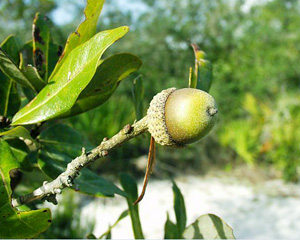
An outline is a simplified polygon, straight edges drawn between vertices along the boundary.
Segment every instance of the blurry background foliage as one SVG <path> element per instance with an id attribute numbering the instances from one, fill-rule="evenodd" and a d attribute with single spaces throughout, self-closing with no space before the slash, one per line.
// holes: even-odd
<path id="1" fill-rule="evenodd" d="M 229 170 L 240 164 L 246 163 L 250 167 L 276 168 L 285 180 L 296 182 L 299 178 L 299 158 L 300 112 L 299 81 L 300 3 L 296 0 L 253 1 L 233 0 L 191 0 L 183 1 L 179 0 L 167 1 L 138 0 L 130 1 L 112 0 L 105 3 L 98 26 L 98 30 L 108 29 L 126 24 L 131 27 L 130 33 L 116 45 L 109 49 L 105 55 L 122 51 L 132 53 L 140 57 L 143 62 L 142 68 L 123 83 L 108 102 L 98 108 L 63 121 L 71 124 L 74 128 L 87 134 L 92 144 L 97 144 L 105 137 L 110 137 L 126 124 L 134 121 L 135 117 L 132 95 L 132 79 L 141 73 L 144 80 L 144 112 L 154 94 L 168 87 L 187 87 L 189 67 L 194 65 L 194 57 L 189 42 L 197 43 L 207 54 L 213 65 L 214 83 L 210 92 L 215 98 L 219 106 L 220 113 L 218 123 L 212 133 L 199 143 L 180 150 L 158 148 L 158 167 L 167 171 L 156 171 L 175 173 L 184 170 L 197 174 L 202 173 L 213 167 L 219 167 Z M 35 12 L 40 12 L 50 17 L 58 27 L 53 36 L 57 43 L 63 45 L 68 35 L 82 20 L 82 12 L 85 5 L 84 1 L 32 0 L 1 0 L 0 5 L 0 40 L 2 41 L 10 34 L 15 34 L 25 41 L 31 38 L 31 27 Z M 149 138 L 141 136 L 113 152 L 105 161 L 96 162 L 92 167 L 102 173 L 117 173 L 120 169 L 142 175 L 144 173 L 137 169 L 134 160 L 147 153 Z"/>

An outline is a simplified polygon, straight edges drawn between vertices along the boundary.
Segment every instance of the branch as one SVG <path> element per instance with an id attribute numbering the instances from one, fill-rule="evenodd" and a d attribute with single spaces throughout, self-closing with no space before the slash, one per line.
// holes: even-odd
<path id="1" fill-rule="evenodd" d="M 44 182 L 42 186 L 32 192 L 32 193 L 12 199 L 12 206 L 15 207 L 40 199 L 47 200 L 57 205 L 56 194 L 60 194 L 65 187 L 71 187 L 75 178 L 79 175 L 80 170 L 85 167 L 92 162 L 99 158 L 107 156 L 110 151 L 118 147 L 127 141 L 147 131 L 148 130 L 147 123 L 147 117 L 145 117 L 132 125 L 128 124 L 126 126 L 110 139 L 104 138 L 100 145 L 95 148 L 89 152 L 86 153 L 84 147 L 82 150 L 82 154 L 71 161 L 67 166 L 66 171 L 60 174 L 57 178 L 50 182 Z"/>

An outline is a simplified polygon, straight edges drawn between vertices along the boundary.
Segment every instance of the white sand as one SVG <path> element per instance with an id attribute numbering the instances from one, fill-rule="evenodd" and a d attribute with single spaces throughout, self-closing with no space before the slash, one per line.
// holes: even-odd
<path id="1" fill-rule="evenodd" d="M 240 182 L 229 178 L 219 178 L 187 176 L 175 179 L 185 198 L 187 214 L 187 223 L 189 224 L 202 214 L 213 213 L 224 219 L 229 225 L 233 227 L 234 233 L 237 238 L 260 239 L 300 239 L 300 188 L 296 185 L 287 185 L 279 180 L 275 180 L 254 185 Z M 149 239 L 156 239 L 163 238 L 164 234 L 164 225 L 166 218 L 166 212 L 169 212 L 171 220 L 175 220 L 173 208 L 173 199 L 172 186 L 171 182 L 166 180 L 160 181 L 151 179 L 146 194 L 143 200 L 140 204 L 140 216 L 145 237 Z M 123 210 L 127 209 L 126 201 L 122 197 L 118 197 L 111 199 L 96 199 L 83 206 L 82 213 L 83 218 L 96 218 L 96 224 L 94 233 L 97 237 L 107 230 L 109 224 L 113 224 Z M 133 238 L 130 219 L 128 216 L 118 224 L 112 231 L 112 239 L 129 239 Z M 139 189 L 142 187 L 140 182 Z"/>

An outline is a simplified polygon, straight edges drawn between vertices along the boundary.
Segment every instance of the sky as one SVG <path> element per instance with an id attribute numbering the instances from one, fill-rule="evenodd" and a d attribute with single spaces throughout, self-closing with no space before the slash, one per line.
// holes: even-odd
<path id="1" fill-rule="evenodd" d="M 76 11 L 78 5 L 84 8 L 86 0 L 66 0 L 62 1 L 60 0 L 56 0 L 58 7 L 53 12 L 51 16 L 54 22 L 58 25 L 62 25 L 70 23 L 73 19 L 74 12 Z M 149 7 L 140 0 L 106 0 L 116 4 L 113 5 L 118 6 L 120 10 L 126 12 L 131 12 L 133 18 L 133 22 L 142 14 L 146 12 Z M 246 0 L 246 1 L 242 8 L 243 11 L 248 12 L 252 6 L 265 3 L 272 0 Z M 102 14 L 105 15 L 105 12 L 108 10 L 107 5 L 104 4 Z M 236 0 L 229 0 L 234 1 Z"/>
<path id="2" fill-rule="evenodd" d="M 52 16 L 54 22 L 59 25 L 63 25 L 68 23 L 73 20 L 73 14 L 74 12 L 77 8 L 77 6 L 81 6 L 84 7 L 86 3 L 86 0 L 55 0 L 57 4 L 58 8 L 53 11 Z M 119 8 L 124 11 L 130 11 L 134 16 L 134 18 L 138 17 L 138 15 L 147 11 L 147 6 L 140 0 L 106 0 L 114 3 L 118 6 L 120 6 Z M 246 0 L 245 5 L 244 3 L 243 10 L 245 11 L 249 11 L 253 5 L 262 4 L 266 3 L 264 2 L 273 1 L 271 0 Z M 103 13 L 105 13 L 105 6 L 104 4 Z M 234 0 L 228 0 L 231 1 L 236 1 Z M 0 8 L 1 6 L 1 1 L 0 3 Z M 29 0 L 25 0 L 25 2 L 27 1 Z M 164 0 L 167 1 L 169 0 Z"/>
<path id="3" fill-rule="evenodd" d="M 71 23 L 69 22 L 73 20 L 73 13 L 75 12 L 78 5 L 84 7 L 85 5 L 85 1 L 81 0 L 72 0 L 74 1 L 66 0 L 64 1 L 56 0 L 57 6 L 57 8 L 52 12 L 51 17 L 55 24 L 60 25 Z"/>
<path id="4" fill-rule="evenodd" d="M 56 0 L 58 7 L 52 12 L 52 16 L 51 16 L 55 24 L 60 25 L 68 24 L 69 22 L 73 20 L 73 15 L 78 5 L 83 7 L 84 9 L 85 4 L 85 0 L 68 0 L 62 1 L 60 0 Z M 142 1 L 138 0 L 106 0 L 116 4 L 113 5 L 119 6 L 119 9 L 125 12 L 130 12 L 132 13 L 133 21 L 137 19 L 139 15 L 147 11 L 147 7 Z M 105 15 L 105 12 L 108 10 L 107 5 L 104 4 L 103 11 L 102 9 L 102 14 Z"/>

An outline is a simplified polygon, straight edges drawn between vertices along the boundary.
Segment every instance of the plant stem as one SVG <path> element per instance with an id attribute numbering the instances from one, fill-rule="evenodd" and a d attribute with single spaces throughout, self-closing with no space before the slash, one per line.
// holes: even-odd
<path id="1" fill-rule="evenodd" d="M 71 161 L 67 166 L 66 171 L 60 174 L 57 178 L 50 182 L 44 182 L 42 186 L 32 192 L 32 193 L 12 199 L 12 206 L 15 207 L 40 199 L 46 200 L 51 202 L 57 205 L 56 194 L 60 194 L 62 190 L 66 187 L 71 187 L 75 178 L 79 175 L 80 170 L 85 167 L 92 162 L 99 158 L 104 157 L 108 155 L 110 151 L 118 147 L 127 141 L 141 134 L 146 132 L 148 130 L 147 121 L 147 117 L 145 117 L 132 125 L 128 124 L 126 126 L 110 139 L 104 138 L 101 144 L 89 152 L 85 152 L 84 147 L 82 150 L 82 154 Z"/>

